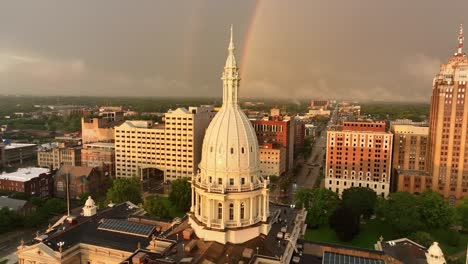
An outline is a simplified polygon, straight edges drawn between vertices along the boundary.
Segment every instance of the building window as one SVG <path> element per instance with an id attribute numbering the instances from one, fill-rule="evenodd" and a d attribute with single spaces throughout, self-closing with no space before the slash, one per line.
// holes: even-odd
<path id="1" fill-rule="evenodd" d="M 241 203 L 240 212 L 240 218 L 243 219 L 244 219 L 244 218 L 245 214 L 244 216 L 245 210 L 245 204 L 243 203 Z"/>
<path id="2" fill-rule="evenodd" d="M 221 185 L 222 185 L 222 178 L 218 178 L 218 184 Z"/>
<path id="3" fill-rule="evenodd" d="M 230 150 L 231 154 L 234 154 L 234 148 L 231 148 Z"/>
<path id="4" fill-rule="evenodd" d="M 245 178 L 241 178 L 241 184 L 244 185 L 245 183 Z"/>
<path id="5" fill-rule="evenodd" d="M 232 220 L 230 221 L 234 220 L 234 205 L 231 203 L 229 206 L 229 220 Z"/>
<path id="6" fill-rule="evenodd" d="M 218 205 L 218 219 L 222 219 L 222 214 L 223 210 L 222 205 L 220 202 Z"/>
<path id="7" fill-rule="evenodd" d="M 229 185 L 234 185 L 234 180 L 235 179 L 231 178 L 229 180 Z"/>

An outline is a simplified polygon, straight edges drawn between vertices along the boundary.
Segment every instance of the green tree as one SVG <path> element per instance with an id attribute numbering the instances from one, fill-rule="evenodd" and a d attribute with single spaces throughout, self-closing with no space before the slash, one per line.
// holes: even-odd
<path id="1" fill-rule="evenodd" d="M 359 232 L 359 217 L 350 209 L 344 206 L 339 206 L 332 214 L 330 217 L 329 222 L 330 227 L 335 231 L 338 237 L 342 241 L 349 241 L 353 239 Z"/>
<path id="2" fill-rule="evenodd" d="M 332 191 L 325 188 L 318 188 L 314 189 L 300 188 L 296 193 L 296 205 L 299 207 L 305 206 L 308 212 L 306 222 L 311 227 L 317 227 L 321 225 L 327 224 L 331 215 L 335 210 L 338 205 L 339 201 L 338 195 Z"/>
<path id="3" fill-rule="evenodd" d="M 449 227 L 453 225 L 455 218 L 454 210 L 443 197 L 439 194 L 431 190 L 425 190 L 418 198 L 420 215 L 426 229 L 435 229 L 444 227 Z"/>
<path id="4" fill-rule="evenodd" d="M 429 233 L 421 231 L 416 231 L 418 232 L 413 233 L 410 235 L 409 236 L 410 239 L 423 246 L 427 248 L 429 248 L 433 242 L 434 241 L 435 241 L 434 239 Z"/>
<path id="5" fill-rule="evenodd" d="M 468 197 L 465 197 L 458 203 L 455 209 L 456 211 L 456 218 L 457 222 L 464 230 L 468 230 Z"/>
<path id="6" fill-rule="evenodd" d="M 396 231 L 400 233 L 400 235 L 406 235 L 421 229 L 423 227 L 423 223 L 421 221 L 421 217 L 417 202 L 415 203 L 417 200 L 414 195 L 406 192 L 396 192 L 389 195 L 387 200 L 382 201 L 382 204 L 379 205 L 379 214 L 384 218 L 388 225 L 390 225 L 394 227 Z"/>
<path id="7" fill-rule="evenodd" d="M 22 222 L 19 216 L 15 212 L 11 210 L 8 207 L 4 207 L 0 209 L 0 233 L 4 233 L 5 232 L 10 231 L 20 226 Z"/>
<path id="8" fill-rule="evenodd" d="M 108 189 L 106 197 L 108 202 L 120 203 L 129 201 L 135 204 L 138 204 L 142 202 L 142 196 L 141 192 L 140 183 L 137 178 L 119 178 L 112 181 L 112 186 Z"/>
<path id="9" fill-rule="evenodd" d="M 63 199 L 55 198 L 51 198 L 47 200 L 46 200 L 44 204 L 40 209 L 43 212 L 47 214 L 54 213 L 62 213 L 66 211 L 66 203 Z"/>
<path id="10" fill-rule="evenodd" d="M 377 201 L 377 196 L 374 190 L 366 187 L 352 187 L 343 191 L 342 197 L 342 201 L 345 206 L 353 211 L 358 217 L 365 216 L 363 217 L 368 218 L 374 213 L 374 209 Z"/>
<path id="11" fill-rule="evenodd" d="M 169 197 L 169 199 L 173 205 L 177 207 L 179 210 L 183 211 L 187 211 L 190 209 L 191 201 L 191 186 L 187 179 L 185 178 L 183 179 L 179 179 L 172 181 L 171 186 L 171 191 Z"/>
<path id="12" fill-rule="evenodd" d="M 164 204 L 158 197 L 154 196 L 148 196 L 145 200 L 143 206 L 150 216 L 155 217 L 166 219 L 170 218 L 170 213 L 168 209 Z"/>

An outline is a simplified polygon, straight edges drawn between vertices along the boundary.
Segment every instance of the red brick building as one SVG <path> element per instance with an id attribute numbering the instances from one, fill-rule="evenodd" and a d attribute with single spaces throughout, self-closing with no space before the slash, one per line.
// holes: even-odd
<path id="1" fill-rule="evenodd" d="M 70 197 L 74 199 L 79 199 L 81 194 L 87 193 L 92 196 L 95 197 L 102 195 L 106 192 L 107 187 L 106 185 L 108 177 L 98 168 L 79 166 L 74 166 L 64 165 L 56 172 L 55 179 L 54 188 L 55 192 L 55 196 L 63 198 L 66 197 L 66 192 L 67 182 L 68 182 Z M 68 175 L 68 181 L 66 180 Z"/>
<path id="2" fill-rule="evenodd" d="M 0 190 L 16 192 L 20 192 L 24 193 L 28 195 L 33 195 L 41 197 L 47 197 L 53 195 L 53 179 L 52 175 L 49 171 L 49 169 L 41 168 L 21 168 L 14 172 L 8 173 L 4 173 L 0 174 Z"/>
<path id="3" fill-rule="evenodd" d="M 282 146 L 286 149 L 286 166 L 287 170 L 292 169 L 294 161 L 293 160 L 295 138 L 294 135 L 294 128 L 292 120 L 284 120 L 282 116 L 272 116 L 267 119 L 257 120 L 250 120 L 255 130 L 259 144 L 260 145 L 267 143 L 278 144 Z"/>
<path id="4" fill-rule="evenodd" d="M 327 146 L 325 176 L 325 187 L 340 194 L 346 189 L 352 187 L 367 187 L 372 189 L 379 195 L 387 196 L 390 190 L 391 162 L 392 157 L 393 135 L 385 130 L 386 125 L 382 122 L 344 122 L 342 126 L 333 127 L 327 133 Z"/>

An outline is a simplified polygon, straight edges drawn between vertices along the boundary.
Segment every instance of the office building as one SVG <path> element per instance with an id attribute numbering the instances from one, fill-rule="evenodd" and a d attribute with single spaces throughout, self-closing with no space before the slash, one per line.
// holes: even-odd
<path id="1" fill-rule="evenodd" d="M 331 127 L 327 134 L 327 146 L 325 170 L 325 187 L 340 194 L 346 189 L 352 187 L 367 187 L 373 189 L 378 195 L 387 196 L 390 190 L 391 165 L 393 140 L 393 135 L 386 131 L 386 125 L 382 122 L 344 122 L 342 126 Z"/>
<path id="2" fill-rule="evenodd" d="M 441 65 L 440 70 L 433 79 L 433 84 L 430 111 L 428 165 L 428 170 L 429 174 L 432 178 L 432 189 L 440 193 L 452 203 L 468 194 L 468 138 L 467 134 L 468 130 L 468 99 L 467 92 L 468 70 L 468 59 L 466 55 L 463 51 L 463 28 L 461 25 L 458 40 L 458 49 L 447 63 Z"/>
<path id="3" fill-rule="evenodd" d="M 98 142 L 94 143 L 89 143 L 85 144 L 81 150 L 81 165 L 87 167 L 97 167 L 101 168 L 104 172 L 106 174 L 113 178 L 115 177 L 115 144 L 108 142 Z"/>
<path id="4" fill-rule="evenodd" d="M 154 124 L 149 121 L 126 121 L 121 125 L 115 128 L 116 174 L 117 177 L 138 177 L 142 179 L 152 176 L 159 171 L 164 173 L 164 179 L 168 181 L 184 177 L 191 177 L 197 170 L 201 155 L 201 149 L 203 137 L 206 129 L 215 113 L 212 106 L 199 106 L 201 107 L 179 108 L 165 114 L 165 124 Z"/>
<path id="5" fill-rule="evenodd" d="M 260 175 L 264 177 L 275 176 L 282 176 L 286 171 L 286 150 L 283 146 L 279 145 L 275 145 L 270 143 L 266 143 L 260 146 L 259 153 L 260 161 L 259 159 L 260 165 Z"/>
<path id="6" fill-rule="evenodd" d="M 49 148 L 42 147 L 37 152 L 37 161 L 39 167 L 48 168 L 55 170 L 59 169 L 62 165 L 79 166 L 81 165 L 81 146 L 70 147 L 66 147 L 62 143 L 57 146 Z"/>
<path id="7" fill-rule="evenodd" d="M 4 152 L 4 164 L 9 165 L 13 165 L 22 164 L 25 162 L 33 160 L 35 158 L 36 154 L 37 145 L 35 144 L 19 143 L 5 143 Z"/>

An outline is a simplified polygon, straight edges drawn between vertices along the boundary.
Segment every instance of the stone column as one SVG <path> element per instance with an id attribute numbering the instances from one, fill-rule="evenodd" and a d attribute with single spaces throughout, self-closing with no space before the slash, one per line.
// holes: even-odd
<path id="1" fill-rule="evenodd" d="M 192 185 L 191 192 L 192 190 L 191 201 L 191 207 L 190 211 L 193 212 L 194 212 L 195 209 L 194 208 L 195 202 L 194 204 L 195 200 L 195 189 Z"/>
<path id="2" fill-rule="evenodd" d="M 253 198 L 251 197 L 249 198 L 249 202 L 250 214 L 249 212 L 250 224 L 254 223 L 253 222 L 253 203 L 254 205 Z"/>
<path id="3" fill-rule="evenodd" d="M 211 213 L 212 207 L 212 200 L 207 198 L 207 226 L 210 227 L 211 225 L 211 219 L 212 211 Z"/>

